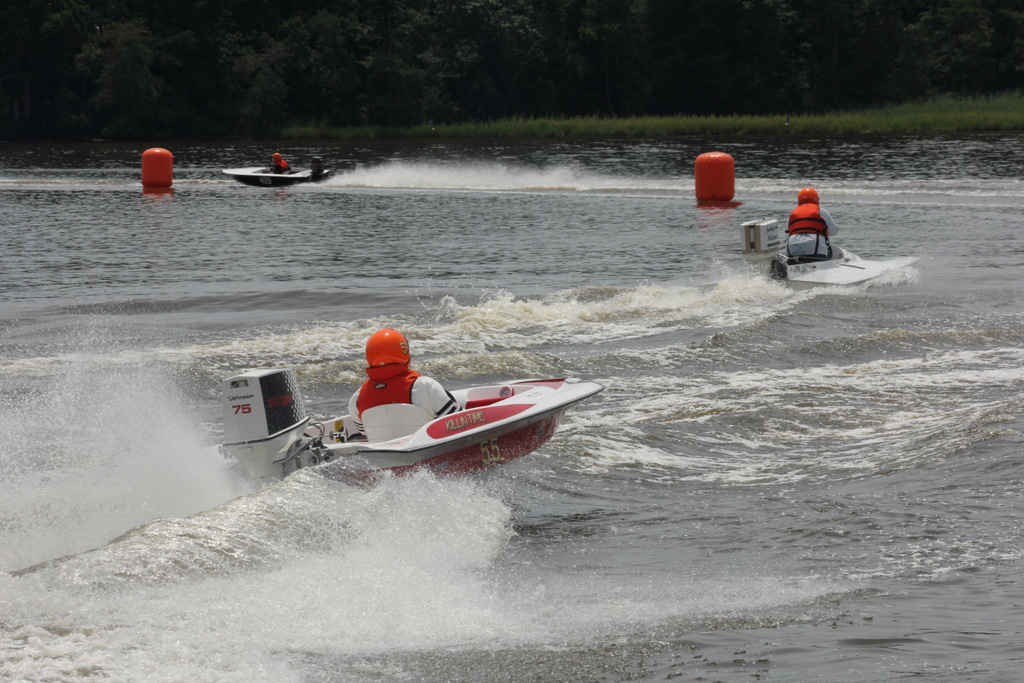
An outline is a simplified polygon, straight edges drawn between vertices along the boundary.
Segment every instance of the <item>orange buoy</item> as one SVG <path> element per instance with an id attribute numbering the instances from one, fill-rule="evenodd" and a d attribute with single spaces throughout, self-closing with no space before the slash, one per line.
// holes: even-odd
<path id="1" fill-rule="evenodd" d="M 719 152 L 708 152 L 697 156 L 695 163 L 695 190 L 696 198 L 700 201 L 722 201 L 727 202 L 733 199 L 735 191 L 735 169 L 733 157 L 728 154 Z"/>
<path id="2" fill-rule="evenodd" d="M 142 156 L 142 183 L 145 188 L 164 188 L 171 187 L 173 179 L 173 154 L 164 148 L 152 148 L 146 150 Z"/>

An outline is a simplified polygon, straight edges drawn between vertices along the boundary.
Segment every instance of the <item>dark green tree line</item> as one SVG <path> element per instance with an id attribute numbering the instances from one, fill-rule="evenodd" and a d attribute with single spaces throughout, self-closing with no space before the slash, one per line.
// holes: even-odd
<path id="1" fill-rule="evenodd" d="M 338 126 L 446 123 L 528 117 L 817 113 L 831 109 L 870 106 L 944 94 L 988 94 L 1024 88 L 1024 7 L 1019 0 L 326 0 L 182 0 L 171 4 L 142 0 L 20 0 L 0 7 L 0 139 L 269 136 L 289 124 Z"/>

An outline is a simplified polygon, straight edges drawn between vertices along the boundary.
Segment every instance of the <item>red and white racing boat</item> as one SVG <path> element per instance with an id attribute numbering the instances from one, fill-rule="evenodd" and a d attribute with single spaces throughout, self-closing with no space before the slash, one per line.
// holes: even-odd
<path id="1" fill-rule="evenodd" d="M 562 416 L 569 407 L 603 390 L 599 383 L 570 379 L 521 380 L 499 385 L 478 386 L 450 392 L 465 409 L 453 414 L 435 419 L 409 435 L 385 441 L 369 442 L 359 435 L 349 415 L 312 423 L 306 413 L 293 372 L 288 369 L 251 370 L 223 381 L 224 440 L 219 450 L 247 477 L 260 481 L 280 479 L 298 469 L 321 465 L 329 475 L 370 481 L 383 470 L 401 474 L 424 468 L 443 475 L 473 473 L 523 456 L 544 445 L 555 432 Z"/>

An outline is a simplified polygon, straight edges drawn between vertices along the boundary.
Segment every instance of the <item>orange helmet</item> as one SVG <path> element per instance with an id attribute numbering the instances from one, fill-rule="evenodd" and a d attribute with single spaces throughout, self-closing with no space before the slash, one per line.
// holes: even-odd
<path id="1" fill-rule="evenodd" d="M 819 197 L 817 191 L 813 188 L 807 187 L 800 190 L 798 194 L 798 205 L 801 205 L 811 203 L 816 205 L 819 204 Z"/>
<path id="2" fill-rule="evenodd" d="M 272 158 L 275 162 L 283 160 L 282 159 L 282 155 L 279 153 L 274 153 Z"/>
<path id="3" fill-rule="evenodd" d="M 408 342 L 400 332 L 390 328 L 384 328 L 374 333 L 369 339 L 366 345 L 366 358 L 370 367 L 377 367 L 392 364 L 408 364 L 411 359 Z"/>

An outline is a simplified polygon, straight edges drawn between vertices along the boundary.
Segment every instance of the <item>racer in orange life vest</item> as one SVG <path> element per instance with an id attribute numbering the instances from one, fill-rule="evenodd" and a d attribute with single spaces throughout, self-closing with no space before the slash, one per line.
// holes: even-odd
<path id="1" fill-rule="evenodd" d="M 407 339 L 400 332 L 386 327 L 373 334 L 366 344 L 367 374 L 369 378 L 349 400 L 349 413 L 359 431 L 372 441 L 387 440 L 410 434 L 437 417 L 460 411 L 461 407 L 453 396 L 434 379 L 420 375 L 409 367 L 411 358 Z"/>
<path id="2" fill-rule="evenodd" d="M 838 232 L 838 227 L 825 209 L 820 208 L 818 192 L 813 188 L 807 187 L 798 192 L 798 205 L 789 216 L 787 232 L 789 236 L 787 243 L 787 255 L 793 257 L 807 257 L 815 259 L 827 259 L 831 257 L 831 249 L 828 238 Z"/>
<path id="3" fill-rule="evenodd" d="M 273 161 L 272 172 L 276 174 L 286 173 L 290 173 L 290 166 L 286 160 L 285 161 L 280 153 L 275 152 L 272 157 Z"/>

